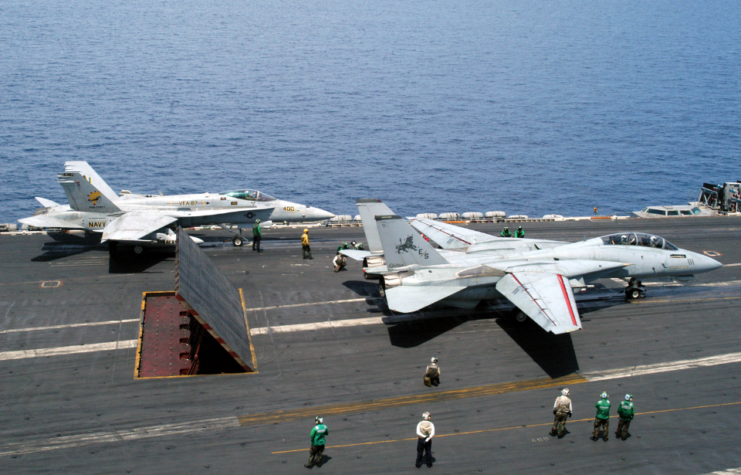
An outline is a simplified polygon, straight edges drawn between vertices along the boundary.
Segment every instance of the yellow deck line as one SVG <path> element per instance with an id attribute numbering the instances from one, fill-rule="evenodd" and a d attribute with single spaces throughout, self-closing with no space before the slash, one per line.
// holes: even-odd
<path id="1" fill-rule="evenodd" d="M 315 406 L 298 409 L 240 416 L 239 421 L 242 426 L 261 425 L 294 420 L 312 416 L 319 412 L 324 416 L 366 412 L 382 410 L 416 404 L 425 404 L 507 393 L 586 383 L 589 381 L 579 375 L 573 374 L 565 377 L 553 379 L 549 378 L 542 378 L 518 382 L 502 383 L 463 389 L 365 401 L 324 406 Z"/>
<path id="2" fill-rule="evenodd" d="M 537 427 L 552 426 L 553 422 L 544 423 L 497 428 L 455 433 L 451 433 L 436 435 L 434 438 L 460 436 L 520 429 Z M 729 406 L 736 405 L 741 405 L 741 401 L 737 402 L 690 407 L 635 413 L 636 416 L 692 410 Z M 393 443 L 417 440 L 417 438 L 403 438 L 405 439 L 384 440 L 365 442 L 362 443 L 328 446 L 327 449 L 333 449 Z M 273 455 L 308 451 L 306 448 L 272 452 Z M 569 423 L 588 422 L 594 421 L 594 417 L 569 421 Z M 619 417 L 615 415 L 611 419 Z"/>

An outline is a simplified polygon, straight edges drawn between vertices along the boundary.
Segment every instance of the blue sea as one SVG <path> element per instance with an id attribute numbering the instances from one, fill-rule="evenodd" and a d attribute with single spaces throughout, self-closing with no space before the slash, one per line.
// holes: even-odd
<path id="1" fill-rule="evenodd" d="M 338 214 L 356 214 L 355 197 L 380 197 L 400 214 L 503 210 L 509 214 L 588 215 L 596 205 L 601 214 L 624 213 L 652 204 L 680 204 L 697 197 L 701 183 L 741 180 L 741 3 L 729 0 L 524 0 L 411 0 L 407 1 L 307 0 L 130 0 L 123 2 L 92 0 L 2 0 L 0 8 L 0 223 L 32 215 L 36 196 L 67 203 L 56 177 L 67 160 L 87 160 L 115 190 L 169 194 L 255 188 L 274 196 L 327 209 Z"/>

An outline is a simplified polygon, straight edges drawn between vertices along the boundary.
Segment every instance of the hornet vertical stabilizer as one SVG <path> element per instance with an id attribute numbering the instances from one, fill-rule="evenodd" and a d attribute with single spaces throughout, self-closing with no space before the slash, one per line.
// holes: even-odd
<path id="1" fill-rule="evenodd" d="M 122 211 L 114 203 L 119 199 L 111 188 L 102 180 L 86 162 L 66 162 L 64 173 L 58 174 L 58 179 L 66 194 L 71 208 L 77 211 L 83 211 L 105 213 L 116 213 Z"/>
<path id="2" fill-rule="evenodd" d="M 382 246 L 387 264 L 390 270 L 415 264 L 423 266 L 429 266 L 447 264 L 448 262 L 418 233 L 401 217 L 396 215 L 384 215 L 375 217 Z"/>

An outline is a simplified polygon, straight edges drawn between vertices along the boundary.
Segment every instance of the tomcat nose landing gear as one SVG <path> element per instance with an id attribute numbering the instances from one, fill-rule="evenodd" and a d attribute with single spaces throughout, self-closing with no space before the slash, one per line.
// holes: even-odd
<path id="1" fill-rule="evenodd" d="M 639 281 L 635 278 L 631 278 L 629 282 L 628 286 L 625 291 L 626 299 L 633 300 L 641 298 L 645 298 L 645 289 L 643 286 L 641 281 Z"/>

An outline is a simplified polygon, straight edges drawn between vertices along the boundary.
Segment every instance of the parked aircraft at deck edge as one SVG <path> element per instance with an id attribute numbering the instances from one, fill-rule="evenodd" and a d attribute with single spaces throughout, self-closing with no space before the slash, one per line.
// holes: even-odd
<path id="1" fill-rule="evenodd" d="M 412 219 L 408 222 L 393 213 L 381 200 L 360 198 L 357 202 L 369 246 L 369 251 L 344 250 L 343 254 L 363 262 L 365 279 L 378 279 L 390 309 L 403 313 L 411 313 L 438 302 L 450 306 L 473 309 L 480 301 L 506 298 L 519 309 L 518 319 L 523 320 L 526 314 L 547 331 L 557 334 L 578 330 L 582 328 L 572 289 L 580 289 L 601 278 L 621 278 L 627 281 L 626 296 L 630 299 L 643 295 L 642 280 L 669 279 L 686 282 L 698 274 L 718 269 L 722 264 L 707 256 L 678 248 L 661 237 L 645 233 L 623 232 L 572 243 L 533 239 L 502 238 L 441 222 L 425 219 Z M 420 233 L 441 247 L 436 250 Z"/>
<path id="2" fill-rule="evenodd" d="M 87 162 L 65 162 L 65 172 L 58 174 L 58 181 L 65 191 L 69 204 L 63 205 L 41 198 L 35 198 L 45 207 L 32 217 L 18 220 L 22 223 L 37 227 L 80 230 L 103 233 L 101 242 L 132 244 L 141 249 L 141 245 L 151 245 L 161 243 L 171 244 L 174 239 L 173 228 L 177 226 L 187 227 L 203 225 L 237 224 L 240 228 L 250 225 L 259 219 L 263 222 L 303 222 L 327 220 L 333 217 L 332 213 L 305 205 L 277 199 L 256 190 L 236 190 L 227 192 L 178 195 L 141 195 L 124 192 L 119 197 L 92 168 Z M 242 245 L 243 241 L 240 235 L 234 235 L 234 245 Z"/>

